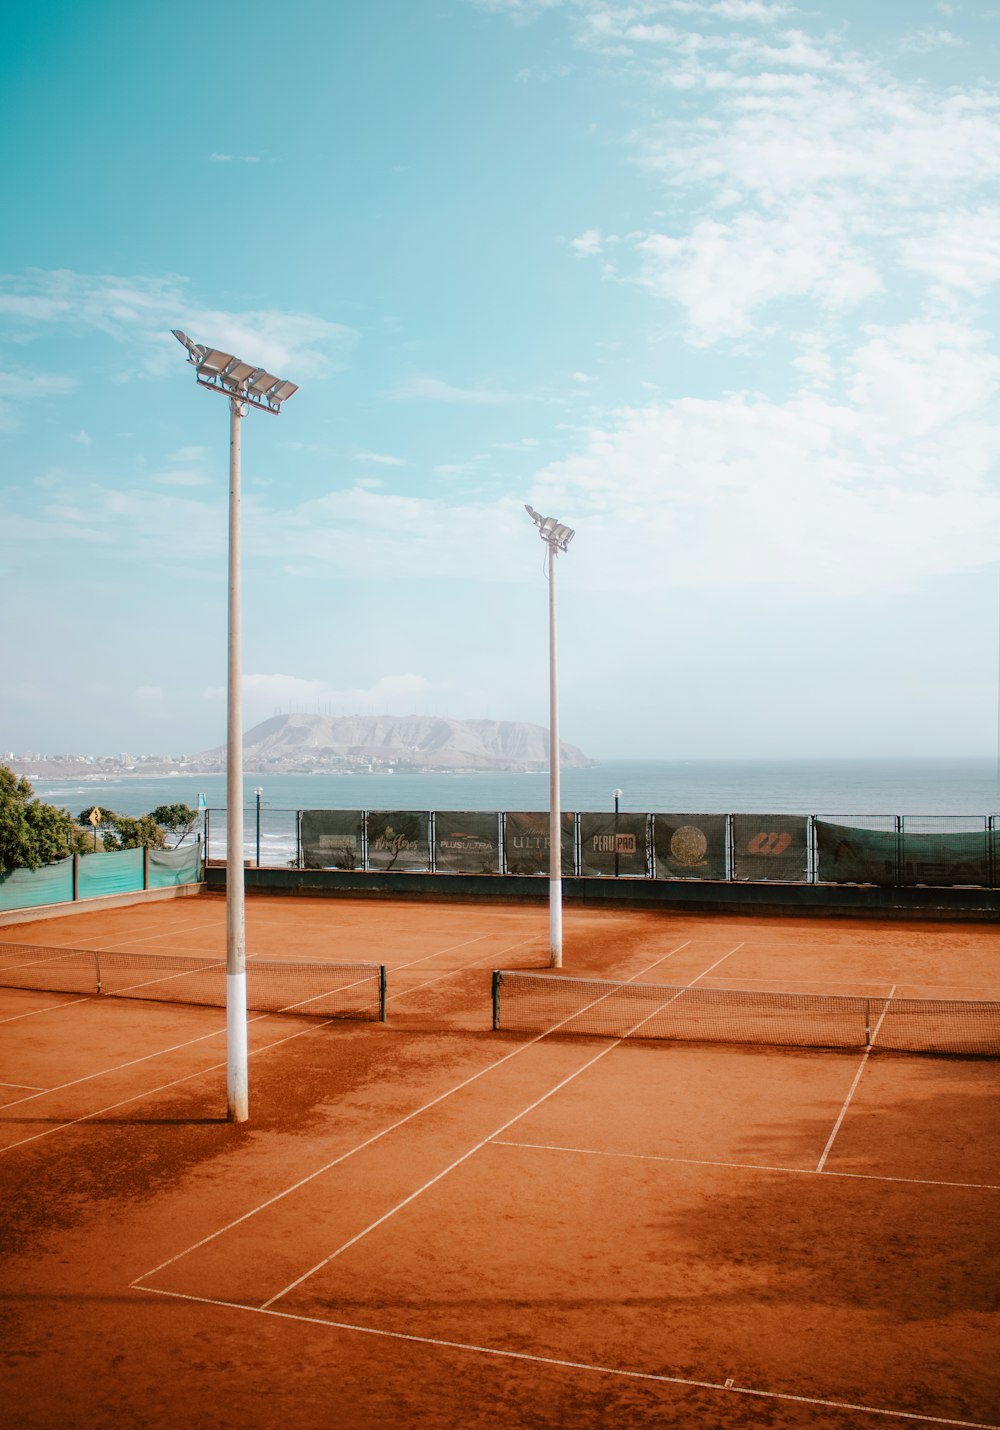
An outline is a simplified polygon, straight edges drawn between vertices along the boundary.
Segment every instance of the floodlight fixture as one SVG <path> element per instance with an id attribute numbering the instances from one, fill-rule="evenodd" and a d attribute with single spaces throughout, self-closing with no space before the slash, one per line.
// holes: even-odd
<path id="1" fill-rule="evenodd" d="M 228 628 L 227 742 L 226 967 L 227 1101 L 229 1118 L 240 1123 L 249 1117 L 243 800 L 242 623 L 240 504 L 241 423 L 250 407 L 277 414 L 283 403 L 298 390 L 297 385 L 274 376 L 261 367 L 222 350 L 196 343 L 180 329 L 171 331 L 188 353 L 188 361 L 195 366 L 198 385 L 228 397 L 230 406 L 229 589 Z M 257 790 L 257 864 L 260 858 L 260 789 Z"/>
<path id="2" fill-rule="evenodd" d="M 272 375 L 262 368 L 225 351 L 196 343 L 181 330 L 172 330 L 173 334 L 188 352 L 188 361 L 195 366 L 197 382 L 202 386 L 231 398 L 235 397 L 258 410 L 279 413 L 282 404 L 298 390 L 298 385 Z"/>
<path id="3" fill-rule="evenodd" d="M 550 547 L 566 552 L 570 543 L 575 535 L 575 531 L 567 526 L 559 522 L 553 517 L 543 517 L 530 506 L 526 504 L 525 509 L 535 523 L 542 540 Z"/>

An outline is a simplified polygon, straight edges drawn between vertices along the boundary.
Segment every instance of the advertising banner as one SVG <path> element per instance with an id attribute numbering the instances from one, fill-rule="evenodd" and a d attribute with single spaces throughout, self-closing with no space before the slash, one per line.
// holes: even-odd
<path id="1" fill-rule="evenodd" d="M 368 868 L 373 871 L 427 871 L 430 866 L 429 833 L 429 813 L 408 811 L 368 811 Z"/>
<path id="2" fill-rule="evenodd" d="M 786 882 L 799 882 L 807 879 L 807 821 L 806 816 L 755 814 L 737 814 L 732 816 L 734 879 L 754 882 L 779 881 Z"/>
<path id="3" fill-rule="evenodd" d="M 435 826 L 435 867 L 438 872 L 455 873 L 498 874 L 500 870 L 499 816 L 497 812 L 436 811 L 434 816 Z"/>
<path id="4" fill-rule="evenodd" d="M 345 870 L 361 869 L 363 865 L 363 812 L 356 810 L 303 810 L 301 816 L 301 837 L 302 861 L 305 868 L 333 868 Z"/>
<path id="5" fill-rule="evenodd" d="M 549 874 L 549 812 L 517 812 L 505 814 L 505 867 L 508 874 Z M 574 872 L 574 843 L 573 814 L 564 812 L 561 816 L 562 830 L 561 864 L 563 877 L 571 877 Z"/>
<path id="6" fill-rule="evenodd" d="M 580 813 L 580 872 L 581 876 L 645 877 L 647 873 L 647 842 L 648 816 L 644 814 L 616 814 L 612 813 Z"/>
<path id="7" fill-rule="evenodd" d="M 820 882 L 886 885 L 926 885 L 943 887 L 961 885 L 987 886 L 990 880 L 989 835 L 987 831 L 932 834 L 872 830 L 841 825 L 816 819 L 816 832 L 818 863 L 817 876 Z"/>
<path id="8" fill-rule="evenodd" d="M 653 832 L 656 878 L 723 880 L 727 878 L 726 841 L 726 815 L 671 814 L 656 813 L 653 817 Z"/>

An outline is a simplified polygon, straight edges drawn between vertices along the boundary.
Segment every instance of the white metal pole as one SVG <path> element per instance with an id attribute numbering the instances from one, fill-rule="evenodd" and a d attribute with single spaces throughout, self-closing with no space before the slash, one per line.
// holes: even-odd
<path id="1" fill-rule="evenodd" d="M 549 898 L 550 932 L 550 967 L 562 967 L 562 866 L 560 788 L 560 754 L 558 706 L 556 618 L 556 567 L 557 551 L 554 543 L 548 544 L 549 615 L 550 737 L 550 826 L 549 831 L 550 855 Z"/>
<path id="2" fill-rule="evenodd" d="M 230 453 L 227 750 L 226 995 L 227 1022 L 227 1101 L 229 1121 L 244 1122 L 249 1117 L 244 864 L 241 600 L 240 477 L 240 422 L 248 408 L 237 397 L 230 397 Z"/>

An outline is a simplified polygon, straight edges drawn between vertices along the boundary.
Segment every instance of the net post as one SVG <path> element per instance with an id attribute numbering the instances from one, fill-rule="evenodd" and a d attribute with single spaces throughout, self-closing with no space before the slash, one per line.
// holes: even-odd
<path id="1" fill-rule="evenodd" d="M 94 954 L 96 991 L 99 996 L 102 989 L 100 961 L 100 956 L 99 951 L 95 950 Z"/>
<path id="2" fill-rule="evenodd" d="M 495 969 L 492 974 L 492 1030 L 496 1032 L 499 1028 L 499 992 L 501 977 L 501 972 Z"/>
<path id="3" fill-rule="evenodd" d="M 865 1032 L 865 1046 L 866 1050 L 871 1050 L 871 1027 L 870 1000 L 866 998 L 864 1004 Z"/>
<path id="4" fill-rule="evenodd" d="M 382 964 L 379 968 L 379 1022 L 386 1023 L 386 1002 L 387 974 L 386 965 Z"/>

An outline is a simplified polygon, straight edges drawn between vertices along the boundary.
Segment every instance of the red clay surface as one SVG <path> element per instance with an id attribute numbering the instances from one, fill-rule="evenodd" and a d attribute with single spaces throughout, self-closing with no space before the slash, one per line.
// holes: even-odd
<path id="1" fill-rule="evenodd" d="M 3 1196 L 3 1424 L 17 1427 L 609 1426 L 814 1427 L 999 1424 L 1000 1062 L 491 1033 L 490 969 L 546 967 L 547 914 L 537 909 L 286 898 L 248 900 L 248 951 L 258 956 L 386 962 L 389 1022 L 333 1024 L 287 1014 L 250 1017 L 251 1122 L 226 1123 L 223 1011 L 0 988 L 0 1174 Z M 566 910 L 565 973 L 678 984 L 965 998 L 1000 997 L 994 928 Z M 185 954 L 224 951 L 224 901 L 208 896 L 17 926 L 7 942 Z"/>

